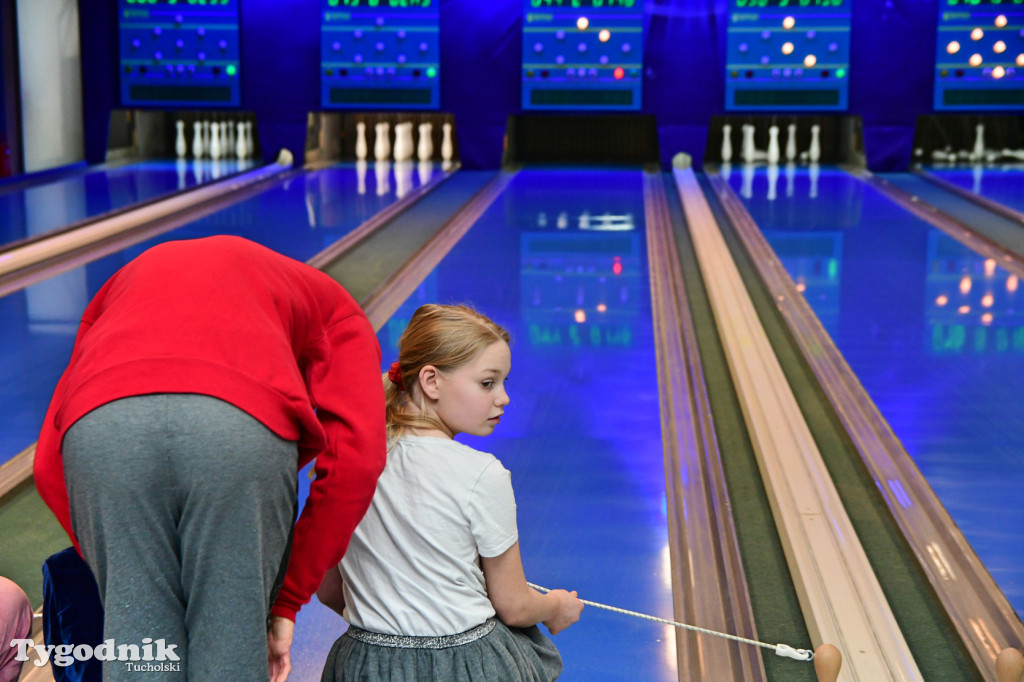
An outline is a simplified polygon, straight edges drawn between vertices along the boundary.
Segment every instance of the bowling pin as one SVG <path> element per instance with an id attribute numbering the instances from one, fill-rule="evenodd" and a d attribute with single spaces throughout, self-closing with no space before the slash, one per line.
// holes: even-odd
<path id="1" fill-rule="evenodd" d="M 355 147 L 355 153 L 357 161 L 365 161 L 367 157 L 368 151 L 366 137 L 366 123 L 361 121 L 356 123 L 356 131 L 357 131 Z"/>
<path id="2" fill-rule="evenodd" d="M 179 119 L 176 123 L 176 128 L 175 149 L 176 157 L 180 159 L 185 158 L 187 151 L 187 145 L 185 137 L 185 122 Z"/>
<path id="3" fill-rule="evenodd" d="M 973 149 L 970 155 L 970 159 L 975 162 L 979 162 L 985 157 L 984 136 L 984 125 L 979 123 L 976 127 L 976 135 Z"/>
<path id="4" fill-rule="evenodd" d="M 789 124 L 787 127 L 786 158 L 787 162 L 793 162 L 796 158 L 797 154 L 796 139 L 796 124 Z"/>
<path id="5" fill-rule="evenodd" d="M 815 124 L 811 128 L 811 141 L 808 153 L 808 157 L 811 163 L 814 164 L 818 162 L 821 156 L 820 139 L 820 125 Z"/>
<path id="6" fill-rule="evenodd" d="M 210 148 L 210 157 L 215 160 L 219 160 L 221 156 L 220 128 L 219 123 L 214 122 L 211 129 Z"/>
<path id="7" fill-rule="evenodd" d="M 731 161 L 733 153 L 731 138 L 731 132 L 732 126 L 727 123 L 723 125 L 723 137 L 721 151 L 721 159 L 723 163 L 727 163 Z"/>
<path id="8" fill-rule="evenodd" d="M 396 163 L 402 161 L 404 153 L 404 123 L 396 123 L 395 128 L 395 139 L 392 152 Z"/>
<path id="9" fill-rule="evenodd" d="M 202 124 L 202 131 L 203 153 L 204 156 L 209 156 L 210 150 L 210 120 L 205 120 Z"/>
<path id="10" fill-rule="evenodd" d="M 752 164 L 756 157 L 756 150 L 754 142 L 754 135 L 755 129 L 753 125 L 749 124 L 744 124 L 742 129 L 743 135 L 741 155 L 743 160 L 746 164 Z"/>
<path id="11" fill-rule="evenodd" d="M 237 132 L 236 133 L 236 143 L 235 152 L 238 159 L 243 160 L 247 157 L 248 153 L 246 146 L 244 123 L 240 121 L 236 125 Z"/>
<path id="12" fill-rule="evenodd" d="M 442 124 L 443 134 L 441 146 L 441 156 L 443 161 L 449 161 L 453 158 L 452 124 L 447 122 Z"/>
<path id="13" fill-rule="evenodd" d="M 389 158 L 391 150 L 389 135 L 389 125 L 386 121 L 375 124 L 375 140 L 374 147 L 375 159 L 378 161 L 385 161 Z"/>
<path id="14" fill-rule="evenodd" d="M 192 146 L 192 154 L 195 159 L 201 159 L 203 155 L 202 127 L 201 122 L 197 121 L 193 123 L 194 131 Z"/>
<path id="15" fill-rule="evenodd" d="M 419 124 L 419 137 L 417 151 L 417 156 L 420 161 L 431 161 L 433 154 L 432 124 L 428 122 Z"/>
<path id="16" fill-rule="evenodd" d="M 253 121 L 248 121 L 245 125 L 246 146 L 247 156 L 252 157 L 255 153 L 255 148 L 253 134 Z"/>
<path id="17" fill-rule="evenodd" d="M 778 138 L 779 130 L 778 125 L 772 125 L 769 129 L 769 143 L 767 151 L 767 160 L 770 165 L 777 165 L 780 157 L 780 150 Z"/>
<path id="18" fill-rule="evenodd" d="M 770 163 L 767 170 L 768 174 L 768 188 L 767 199 L 770 201 L 775 201 L 777 197 L 777 185 L 779 177 L 779 167 L 777 163 Z"/>
<path id="19" fill-rule="evenodd" d="M 223 153 L 225 157 L 229 157 L 235 154 L 236 146 L 236 142 L 234 132 L 234 124 L 228 120 L 223 123 L 222 138 Z"/>

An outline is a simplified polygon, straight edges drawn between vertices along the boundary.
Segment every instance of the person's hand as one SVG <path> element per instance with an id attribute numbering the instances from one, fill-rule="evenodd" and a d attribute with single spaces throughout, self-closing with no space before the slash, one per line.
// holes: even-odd
<path id="1" fill-rule="evenodd" d="M 563 590 L 553 590 L 548 594 L 558 599 L 558 606 L 556 615 L 543 622 L 550 632 L 555 635 L 577 622 L 584 605 L 582 601 L 578 599 L 576 591 L 570 592 Z"/>
<path id="2" fill-rule="evenodd" d="M 291 670 L 290 651 L 294 634 L 295 622 L 280 616 L 272 616 L 270 620 L 270 628 L 267 635 L 268 655 L 271 682 L 286 682 Z"/>

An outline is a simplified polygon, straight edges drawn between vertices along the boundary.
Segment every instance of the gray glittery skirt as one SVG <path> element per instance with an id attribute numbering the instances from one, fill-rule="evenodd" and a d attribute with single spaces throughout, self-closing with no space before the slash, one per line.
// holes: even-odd
<path id="1" fill-rule="evenodd" d="M 535 626 L 527 628 L 509 628 L 494 617 L 465 633 L 440 637 L 419 637 L 384 635 L 352 627 L 334 643 L 326 662 L 321 682 L 493 682 L 547 682 L 557 679 L 562 669 L 562 661 L 555 645 Z"/>

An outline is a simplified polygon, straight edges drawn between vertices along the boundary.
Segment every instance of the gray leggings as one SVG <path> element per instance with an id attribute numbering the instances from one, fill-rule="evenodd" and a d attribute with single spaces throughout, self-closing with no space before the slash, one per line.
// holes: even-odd
<path id="1" fill-rule="evenodd" d="M 243 411 L 219 399 L 193 394 L 157 394 L 121 399 L 91 411 L 67 430 L 62 449 L 73 527 L 86 560 L 95 575 L 105 610 L 104 639 L 115 639 L 115 645 L 134 644 L 143 650 L 145 638 L 176 646 L 177 672 L 145 672 L 118 661 L 104 663 L 104 680 L 267 680 L 266 623 L 273 591 L 283 566 L 296 511 L 298 444 L 279 437 Z"/>

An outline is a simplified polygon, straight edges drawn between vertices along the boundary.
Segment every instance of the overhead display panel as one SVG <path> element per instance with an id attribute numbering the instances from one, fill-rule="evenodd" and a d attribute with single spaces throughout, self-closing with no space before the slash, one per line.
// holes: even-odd
<path id="1" fill-rule="evenodd" d="M 725 77 L 726 111 L 841 111 L 847 109 L 848 97 L 850 37 L 850 0 L 729 0 Z"/>
<path id="2" fill-rule="evenodd" d="M 326 109 L 437 109 L 440 104 L 439 0 L 321 0 L 321 82 L 322 106 Z"/>
<path id="3" fill-rule="evenodd" d="M 937 28 L 934 105 L 935 110 L 959 111 L 995 111 L 1020 110 L 1024 105 L 1024 0 L 939 0 L 939 18 Z"/>
<path id="4" fill-rule="evenodd" d="M 639 110 L 642 103 L 643 13 L 641 0 L 524 0 L 522 67 L 522 108 L 529 110 L 592 110 L 596 111 Z"/>
<path id="5" fill-rule="evenodd" d="M 121 101 L 124 106 L 235 107 L 240 105 L 240 79 L 239 0 L 118 0 Z"/>

